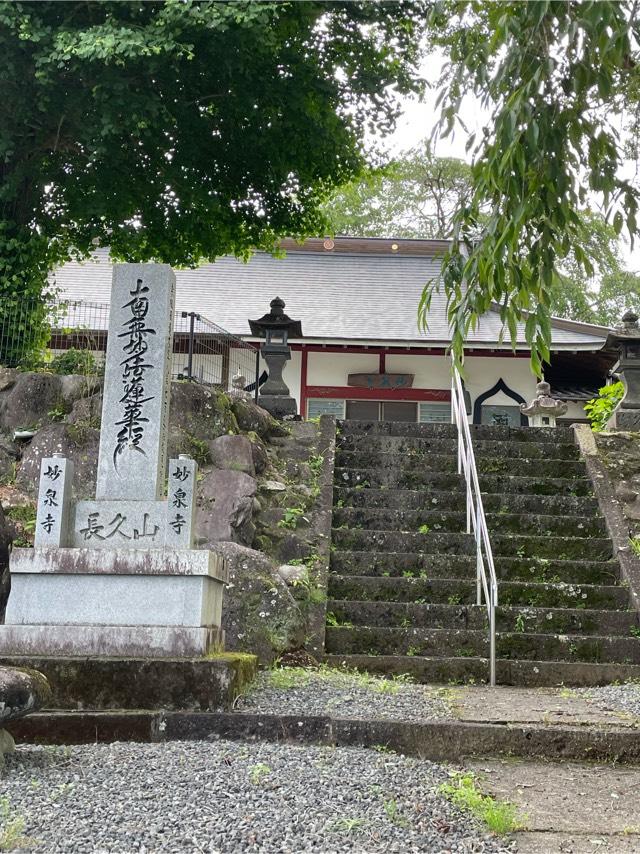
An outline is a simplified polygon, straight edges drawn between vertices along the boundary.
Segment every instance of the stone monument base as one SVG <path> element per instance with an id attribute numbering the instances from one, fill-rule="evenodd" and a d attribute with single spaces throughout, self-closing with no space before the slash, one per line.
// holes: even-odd
<path id="1" fill-rule="evenodd" d="M 29 655 L 7 656 L 0 659 L 2 665 L 38 671 L 45 675 L 51 689 L 51 697 L 45 704 L 49 709 L 64 710 L 147 710 L 230 711 L 237 696 L 242 693 L 251 682 L 257 672 L 257 657 L 250 655 L 235 653 L 221 653 L 203 657 L 150 658 L 146 657 L 82 657 Z M 69 743 L 74 743 L 74 732 L 67 733 Z"/>
<path id="2" fill-rule="evenodd" d="M 259 405 L 277 419 L 281 420 L 286 417 L 288 418 L 298 415 L 296 399 L 288 395 L 261 395 L 258 401 Z"/>
<path id="3" fill-rule="evenodd" d="M 10 562 L 12 589 L 7 608 L 5 625 L 0 627 L 0 655 L 44 655 L 139 656 L 160 657 L 205 655 L 223 642 L 221 625 L 223 588 L 226 578 L 226 569 L 222 557 L 205 550 L 102 550 L 67 548 L 14 549 Z"/>
<path id="4" fill-rule="evenodd" d="M 223 635 L 219 627 L 137 626 L 118 626 L 30 624 L 0 626 L 0 656 L 76 656 L 133 657 L 160 658 L 183 657 L 187 658 L 203 656 L 223 646 Z"/>

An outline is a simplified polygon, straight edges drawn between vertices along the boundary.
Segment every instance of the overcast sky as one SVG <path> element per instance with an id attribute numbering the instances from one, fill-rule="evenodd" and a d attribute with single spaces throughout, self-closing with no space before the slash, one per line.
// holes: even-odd
<path id="1" fill-rule="evenodd" d="M 422 68 L 423 74 L 433 85 L 422 102 L 412 98 L 403 99 L 403 116 L 399 119 L 395 133 L 384 140 L 382 144 L 386 150 L 395 154 L 412 147 L 431 134 L 437 118 L 435 104 L 438 93 L 436 85 L 443 63 L 442 53 L 434 51 L 428 58 Z M 479 131 L 484 123 L 488 120 L 488 115 L 473 96 L 466 96 L 462 103 L 461 117 L 467 132 L 457 122 L 453 138 L 439 139 L 435 147 L 435 153 L 439 156 L 451 156 L 469 160 L 465 150 L 465 145 L 469 134 Z M 623 257 L 628 268 L 635 271 L 640 271 L 640 241 L 632 252 L 626 242 L 623 249 Z M 625 171 L 631 178 L 637 165 L 628 163 Z"/>

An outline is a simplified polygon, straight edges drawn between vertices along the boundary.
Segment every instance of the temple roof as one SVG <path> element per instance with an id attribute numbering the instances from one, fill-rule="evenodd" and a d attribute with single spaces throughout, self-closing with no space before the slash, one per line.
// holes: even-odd
<path id="1" fill-rule="evenodd" d="M 343 237 L 328 241 L 310 239 L 301 245 L 288 241 L 282 243 L 287 255 L 280 258 L 261 252 L 255 253 L 247 263 L 228 256 L 191 270 L 177 270 L 177 308 L 198 313 L 234 334 L 244 337 L 250 337 L 248 318 L 257 316 L 267 310 L 271 300 L 278 295 L 285 301 L 287 314 L 301 322 L 305 340 L 319 341 L 404 343 L 416 346 L 444 346 L 450 341 L 444 293 L 434 294 L 426 333 L 418 327 L 417 308 L 424 285 L 440 276 L 441 257 L 447 246 L 445 241 L 356 238 Z M 104 303 L 109 301 L 112 266 L 106 250 L 100 250 L 86 264 L 68 263 L 56 272 L 55 281 L 62 297 Z M 595 350 L 601 347 L 607 336 L 607 328 L 555 318 L 552 323 L 553 349 Z M 491 309 L 480 321 L 475 331 L 470 332 L 467 340 L 470 347 L 511 349 L 509 337 L 500 344 L 502 326 L 498 312 Z M 517 347 L 526 349 L 523 324 L 519 324 Z"/>

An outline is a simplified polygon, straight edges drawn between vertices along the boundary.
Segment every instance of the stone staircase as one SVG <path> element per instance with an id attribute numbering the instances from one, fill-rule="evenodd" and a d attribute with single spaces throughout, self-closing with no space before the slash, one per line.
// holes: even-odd
<path id="1" fill-rule="evenodd" d="M 331 562 L 325 656 L 330 663 L 386 674 L 409 674 L 420 682 L 485 681 L 488 677 L 488 636 L 486 608 L 475 606 L 475 541 L 465 530 L 465 486 L 457 471 L 457 435 L 451 425 L 338 421 Z M 473 426 L 471 431 L 499 583 L 499 607 L 497 613 L 497 681 L 503 685 L 594 685 L 640 676 L 640 626 L 637 613 L 629 607 L 629 591 L 620 583 L 618 564 L 570 428 L 520 428 Z"/>

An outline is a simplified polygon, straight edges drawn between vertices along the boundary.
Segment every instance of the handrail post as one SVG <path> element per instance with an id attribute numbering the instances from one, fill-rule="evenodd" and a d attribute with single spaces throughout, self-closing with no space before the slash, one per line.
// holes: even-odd
<path id="1" fill-rule="evenodd" d="M 483 572 L 482 555 L 482 540 L 481 517 L 481 504 L 477 500 L 476 509 L 476 526 L 475 530 L 476 542 L 476 573 L 477 590 L 476 605 L 482 605 L 482 576 Z"/>
<path id="2" fill-rule="evenodd" d="M 489 618 L 490 626 L 490 648 L 489 652 L 490 664 L 490 686 L 495 688 L 496 682 L 496 643 L 495 620 L 495 610 L 493 590 L 491 592 L 491 598 Z"/>

